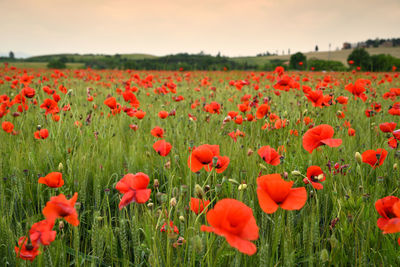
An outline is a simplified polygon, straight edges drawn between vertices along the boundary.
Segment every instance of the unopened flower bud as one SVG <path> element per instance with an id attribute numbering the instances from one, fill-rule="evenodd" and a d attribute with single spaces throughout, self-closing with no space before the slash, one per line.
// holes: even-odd
<path id="1" fill-rule="evenodd" d="M 177 205 L 177 201 L 175 197 L 173 197 L 172 199 L 171 197 L 170 204 L 171 206 L 175 207 Z"/>
<path id="2" fill-rule="evenodd" d="M 59 221 L 59 230 L 62 230 L 64 227 L 64 222 L 63 221 Z"/>
<path id="3" fill-rule="evenodd" d="M 154 179 L 153 186 L 156 190 L 159 186 L 159 183 L 158 179 Z"/>
<path id="4" fill-rule="evenodd" d="M 252 155 L 254 151 L 250 148 L 249 148 L 247 152 L 247 156 L 251 156 Z"/>
<path id="5" fill-rule="evenodd" d="M 291 175 L 296 176 L 301 176 L 302 175 L 300 171 L 296 170 L 293 170 L 291 173 Z"/>
<path id="6" fill-rule="evenodd" d="M 398 167 L 397 163 L 394 163 L 393 168 L 395 171 L 396 169 L 397 171 Z"/>
<path id="7" fill-rule="evenodd" d="M 244 190 L 247 188 L 247 184 L 240 184 L 238 188 L 239 191 Z"/>
<path id="8" fill-rule="evenodd" d="M 179 216 L 179 220 L 183 222 L 185 221 L 185 220 L 184 216 L 180 215 L 182 216 Z"/>
<path id="9" fill-rule="evenodd" d="M 199 199 L 203 199 L 204 197 L 204 192 L 202 188 L 199 184 L 196 184 L 195 187 L 195 194 Z"/>
<path id="10" fill-rule="evenodd" d="M 58 166 L 58 170 L 61 172 L 63 169 L 63 164 L 60 162 Z"/>
<path id="11" fill-rule="evenodd" d="M 362 157 L 360 153 L 358 152 L 355 153 L 355 158 L 358 163 L 361 164 L 362 160 Z"/>

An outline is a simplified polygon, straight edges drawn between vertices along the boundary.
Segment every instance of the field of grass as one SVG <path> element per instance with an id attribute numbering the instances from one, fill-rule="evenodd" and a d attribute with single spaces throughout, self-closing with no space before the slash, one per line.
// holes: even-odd
<path id="1" fill-rule="evenodd" d="M 12 62 L 11 65 L 21 69 L 43 69 L 47 68 L 47 62 Z M 79 69 L 84 68 L 84 64 L 80 63 L 66 63 L 66 67 L 69 69 Z"/>
<path id="2" fill-rule="evenodd" d="M 323 266 L 400 266 L 398 227 L 400 200 L 393 198 L 377 211 L 374 203 L 387 196 L 399 196 L 399 151 L 396 144 L 398 132 L 382 132 L 379 125 L 385 122 L 399 122 L 400 108 L 395 102 L 400 85 L 399 73 L 367 74 L 363 73 L 273 72 L 218 71 L 172 72 L 163 71 L 71 70 L 56 71 L 36 69 L 24 73 L 20 68 L 0 68 L 0 133 L 0 266 Z M 54 172 L 61 172 L 64 183 L 39 183 L 39 178 Z M 53 227 L 29 232 L 33 225 L 45 219 Z M 190 204 L 193 197 L 211 201 L 203 207 Z M 309 166 L 319 166 L 323 173 L 306 176 Z M 285 181 L 293 181 L 292 190 L 287 183 L 275 181 L 271 174 L 280 174 Z M 171 144 L 170 152 L 163 146 L 154 148 L 157 141 L 162 139 Z M 63 201 L 54 197 L 63 194 L 70 200 L 77 193 L 77 203 Z M 368 156 L 364 152 L 380 148 L 388 152 L 387 157 L 381 152 Z M 302 138 L 321 127 L 327 132 Z M 385 216 L 385 226 L 377 227 L 377 219 Z M 16 242 L 23 236 L 30 236 L 24 245 Z M 323 189 L 317 190 L 308 181 L 323 185 Z M 162 127 L 164 134 L 155 134 L 153 128 Z M 149 182 L 140 174 L 132 178 L 130 174 L 143 173 L 149 177 Z M 43 239 L 49 236 L 51 242 L 45 245 Z M 122 185 L 128 179 L 134 179 L 127 186 Z M 310 144 L 315 148 L 310 154 Z M 36 250 L 38 255 L 29 257 Z"/>
<path id="3" fill-rule="evenodd" d="M 327 52 L 329 51 L 313 52 L 308 52 L 303 54 L 309 59 L 313 59 L 330 60 L 339 61 L 347 65 L 347 58 L 353 50 L 349 49 L 347 50 L 342 50 Z M 278 56 L 273 56 L 251 57 L 238 57 L 233 59 L 239 62 L 246 62 L 249 64 L 263 65 L 267 61 L 276 59 L 285 60 L 289 61 L 291 55 L 282 55 Z M 388 54 L 394 56 L 392 57 L 400 58 L 400 47 L 381 47 L 377 48 L 367 48 L 366 50 L 370 55 L 383 54 Z"/>

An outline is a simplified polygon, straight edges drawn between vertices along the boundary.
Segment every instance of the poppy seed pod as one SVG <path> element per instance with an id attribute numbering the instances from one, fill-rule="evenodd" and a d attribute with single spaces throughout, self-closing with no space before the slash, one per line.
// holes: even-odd
<path id="1" fill-rule="evenodd" d="M 355 158 L 357 162 L 357 163 L 361 164 L 362 160 L 361 154 L 358 152 L 355 153 Z"/>

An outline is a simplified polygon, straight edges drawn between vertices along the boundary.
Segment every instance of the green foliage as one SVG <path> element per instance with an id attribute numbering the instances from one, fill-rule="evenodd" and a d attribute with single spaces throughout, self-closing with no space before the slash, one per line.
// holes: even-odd
<path id="1" fill-rule="evenodd" d="M 398 69 L 400 66 L 400 59 L 394 57 L 390 55 L 380 54 L 378 55 L 372 55 L 371 58 L 371 71 L 391 71 L 393 66 L 396 66 Z"/>
<path id="2" fill-rule="evenodd" d="M 342 62 L 338 61 L 328 60 L 310 59 L 307 63 L 309 69 L 314 68 L 315 71 L 324 71 L 322 70 L 329 71 L 342 71 L 346 70 L 346 68 Z"/>
<path id="3" fill-rule="evenodd" d="M 303 70 L 306 68 L 307 62 L 306 56 L 302 53 L 300 52 L 298 52 L 294 54 L 290 57 L 289 67 L 292 69 L 299 70 Z"/>
<path id="4" fill-rule="evenodd" d="M 371 68 L 371 58 L 368 52 L 363 48 L 355 48 L 348 57 L 347 61 L 349 62 L 350 60 L 354 61 L 354 64 L 350 67 L 361 67 L 362 70 L 370 70 Z"/>
<path id="5" fill-rule="evenodd" d="M 62 69 L 66 68 L 66 66 L 65 62 L 64 62 L 60 60 L 52 60 L 47 64 L 47 68 L 56 69 Z"/>

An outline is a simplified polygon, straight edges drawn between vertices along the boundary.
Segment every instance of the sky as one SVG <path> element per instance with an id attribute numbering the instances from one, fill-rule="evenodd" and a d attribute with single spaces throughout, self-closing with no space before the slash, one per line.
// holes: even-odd
<path id="1" fill-rule="evenodd" d="M 37 55 L 61 53 L 84 53 L 103 54 L 144 53 L 158 56 L 182 52 L 193 53 L 202 52 L 215 55 L 219 52 L 227 56 L 249 56 L 268 51 L 281 54 L 290 48 L 291 53 L 312 51 L 317 44 L 320 51 L 328 51 L 331 43 L 331 51 L 342 47 L 343 41 L 354 42 L 377 38 L 400 38 L 400 0 L 267 0 L 140 0 L 0 0 L 0 52 L 5 53 L 13 51 L 18 55 Z"/>

